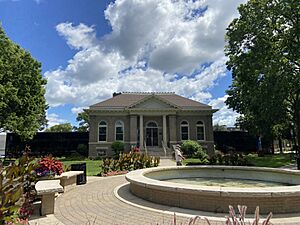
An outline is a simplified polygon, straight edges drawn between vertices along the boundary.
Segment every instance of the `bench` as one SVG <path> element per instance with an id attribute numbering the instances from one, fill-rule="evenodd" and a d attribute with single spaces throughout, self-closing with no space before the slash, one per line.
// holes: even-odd
<path id="1" fill-rule="evenodd" d="M 82 174 L 85 172 L 83 171 L 67 171 L 69 172 L 65 172 L 58 176 L 55 176 L 55 179 L 59 179 L 60 181 L 60 185 L 63 187 L 64 191 L 65 192 L 71 190 L 72 188 L 76 186 L 77 176 Z"/>
<path id="2" fill-rule="evenodd" d="M 41 215 L 43 216 L 48 214 L 52 214 L 54 213 L 55 195 L 57 193 L 61 193 L 63 192 L 63 188 L 60 184 L 60 181 L 58 180 L 41 180 L 43 181 L 39 181 L 35 184 L 35 188 L 37 192 L 37 196 L 38 195 L 42 196 L 41 207 Z"/>

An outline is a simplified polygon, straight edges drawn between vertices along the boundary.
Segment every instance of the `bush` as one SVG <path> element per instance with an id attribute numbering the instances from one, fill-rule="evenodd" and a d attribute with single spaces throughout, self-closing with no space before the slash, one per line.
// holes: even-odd
<path id="1" fill-rule="evenodd" d="M 82 155 L 77 152 L 73 152 L 73 153 L 66 157 L 65 156 L 65 160 L 72 161 L 80 161 L 86 159 L 86 157 Z"/>
<path id="2" fill-rule="evenodd" d="M 196 158 L 200 160 L 200 164 L 207 164 L 208 162 L 208 157 L 207 153 L 203 150 L 202 146 L 196 141 L 190 140 L 186 140 L 188 141 L 183 141 L 181 148 L 182 151 L 184 155 L 185 155 L 189 158 Z"/>
<path id="3" fill-rule="evenodd" d="M 182 142 L 181 149 L 184 155 L 188 156 L 186 157 L 191 157 L 195 155 L 199 148 L 201 148 L 201 146 L 197 143 L 199 142 L 191 140 L 187 140 Z"/>
<path id="4" fill-rule="evenodd" d="M 196 158 L 200 160 L 202 164 L 208 164 L 209 160 L 208 162 L 208 156 L 204 150 L 203 150 L 201 146 L 200 147 L 197 151 L 195 155 Z"/>
<path id="5" fill-rule="evenodd" d="M 245 166 L 249 165 L 249 163 L 246 157 L 242 154 L 234 152 L 229 152 L 231 153 L 224 154 L 218 151 L 216 151 L 215 155 L 211 156 L 209 159 L 209 164 L 212 165 L 222 165 L 241 166 Z"/>
<path id="6" fill-rule="evenodd" d="M 114 152 L 115 159 L 116 158 L 118 158 L 120 153 L 123 153 L 124 151 L 124 143 L 120 141 L 114 141 L 111 146 L 111 147 Z"/>
<path id="7" fill-rule="evenodd" d="M 88 148 L 86 144 L 79 144 L 77 147 L 77 152 L 81 155 L 86 157 L 87 155 L 88 157 Z"/>

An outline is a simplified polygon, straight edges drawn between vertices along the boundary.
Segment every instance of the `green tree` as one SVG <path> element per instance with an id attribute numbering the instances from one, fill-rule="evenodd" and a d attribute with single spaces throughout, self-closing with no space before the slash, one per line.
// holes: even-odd
<path id="1" fill-rule="evenodd" d="M 51 127 L 46 129 L 45 132 L 72 132 L 72 128 L 73 128 L 71 124 L 69 123 L 63 123 L 65 124 L 61 124 L 55 125 Z"/>
<path id="2" fill-rule="evenodd" d="M 79 127 L 74 127 L 75 130 L 79 132 L 87 132 L 89 129 L 89 116 L 86 111 L 82 111 L 84 112 L 78 113 L 76 120 L 78 123 L 79 121 Z"/>
<path id="3" fill-rule="evenodd" d="M 217 124 L 213 125 L 213 130 L 216 131 L 227 131 L 227 126 L 226 125 L 222 125 Z"/>
<path id="4" fill-rule="evenodd" d="M 47 107 L 46 101 L 44 96 L 46 80 L 42 78 L 41 71 L 41 64 L 32 57 L 29 52 L 23 49 L 18 45 L 12 42 L 6 35 L 2 27 L 0 25 L 0 131 L 9 131 L 14 132 L 19 135 L 23 140 L 32 138 L 39 128 L 42 128 L 47 122 L 45 114 Z"/>
<path id="5" fill-rule="evenodd" d="M 232 71 L 233 82 L 230 88 L 227 92 L 229 96 L 226 102 L 230 107 L 243 115 L 239 118 L 239 122 L 242 127 L 254 130 L 258 134 L 262 134 L 270 137 L 279 136 L 278 132 L 285 129 L 278 129 L 279 125 L 291 126 L 294 128 L 298 142 L 300 138 L 300 56 L 299 46 L 300 23 L 300 5 L 298 0 L 288 0 L 284 1 L 276 0 L 249 0 L 246 4 L 242 4 L 239 8 L 240 17 L 233 20 L 227 29 L 227 33 L 226 38 L 228 43 L 225 49 L 225 53 L 229 58 L 227 65 L 228 69 Z"/>

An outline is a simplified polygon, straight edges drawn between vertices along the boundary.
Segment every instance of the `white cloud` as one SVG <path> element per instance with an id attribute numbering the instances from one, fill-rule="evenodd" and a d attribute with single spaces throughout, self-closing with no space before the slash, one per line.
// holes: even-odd
<path id="1" fill-rule="evenodd" d="M 64 123 L 67 123 L 68 121 L 64 119 L 59 118 L 59 115 L 58 115 L 54 113 L 47 114 L 49 113 L 47 113 L 46 117 L 48 121 L 48 127 L 52 127 L 52 126 Z"/>
<path id="2" fill-rule="evenodd" d="M 77 116 L 77 114 L 83 112 L 83 109 L 89 108 L 87 107 L 73 107 L 71 110 L 71 112 Z"/>
<path id="3" fill-rule="evenodd" d="M 62 36 L 67 40 L 67 44 L 71 47 L 76 49 L 87 48 L 94 46 L 96 39 L 95 31 L 94 31 L 93 27 L 89 27 L 84 24 L 81 23 L 77 26 L 73 26 L 73 24 L 71 23 L 61 23 L 56 26 L 57 33 Z"/>
<path id="4" fill-rule="evenodd" d="M 230 109 L 226 106 L 225 102 L 228 97 L 228 95 L 225 95 L 225 96 L 212 100 L 208 103 L 215 109 L 219 109 L 218 112 L 215 113 L 213 117 L 213 123 L 214 125 L 217 124 L 221 125 L 234 126 L 236 121 L 236 118 L 240 115 L 231 109 Z"/>
<path id="5" fill-rule="evenodd" d="M 110 97 L 114 91 L 174 91 L 178 94 L 200 101 L 208 102 L 212 97 L 209 89 L 216 85 L 217 79 L 225 75 L 226 70 L 223 50 L 225 30 L 231 20 L 237 16 L 237 6 L 246 0 L 204 0 L 192 1 L 180 0 L 176 1 L 164 0 L 117 0 L 111 3 L 105 11 L 105 16 L 113 31 L 98 39 L 96 37 L 95 27 L 83 24 L 75 25 L 71 23 L 61 23 L 56 26 L 58 33 L 65 38 L 70 47 L 79 51 L 70 59 L 66 68 L 60 68 L 54 71 L 47 71 L 44 76 L 48 79 L 46 96 L 48 103 L 53 107 L 66 104 L 73 104 L 75 108 L 87 106 Z"/>

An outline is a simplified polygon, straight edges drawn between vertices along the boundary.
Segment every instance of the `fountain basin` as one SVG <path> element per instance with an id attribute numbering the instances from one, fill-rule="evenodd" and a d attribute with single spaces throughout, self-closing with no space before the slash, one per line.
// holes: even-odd
<path id="1" fill-rule="evenodd" d="M 189 166 L 187 167 L 163 167 L 151 168 L 133 171 L 127 174 L 126 177 L 130 184 L 130 189 L 133 194 L 139 197 L 152 202 L 177 207 L 212 212 L 223 212 L 228 213 L 228 205 L 248 205 L 247 213 L 254 213 L 256 206 L 259 206 L 261 214 L 272 212 L 277 214 L 282 213 L 293 213 L 300 212 L 300 171 L 281 169 L 254 167 L 216 166 Z M 256 187 L 246 188 L 211 186 L 205 186 L 170 182 L 165 180 L 169 179 L 188 178 L 199 178 L 235 179 L 239 179 L 274 182 L 285 184 L 289 186 Z"/>

